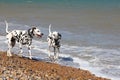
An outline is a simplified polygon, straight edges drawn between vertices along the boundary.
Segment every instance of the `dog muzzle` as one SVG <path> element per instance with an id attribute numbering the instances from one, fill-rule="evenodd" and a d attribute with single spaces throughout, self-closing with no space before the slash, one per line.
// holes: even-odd
<path id="1" fill-rule="evenodd" d="M 40 34 L 36 34 L 36 36 L 42 38 L 42 36 L 45 34 L 42 33 Z"/>

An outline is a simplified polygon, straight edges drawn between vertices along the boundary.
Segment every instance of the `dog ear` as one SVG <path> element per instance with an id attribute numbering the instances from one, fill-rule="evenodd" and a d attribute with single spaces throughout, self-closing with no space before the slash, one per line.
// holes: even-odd
<path id="1" fill-rule="evenodd" d="M 33 26 L 32 28 L 32 32 L 31 32 L 34 36 L 34 30 L 37 28 Z"/>
<path id="2" fill-rule="evenodd" d="M 60 33 L 59 33 L 58 34 L 60 40 L 62 36 Z"/>
<path id="3" fill-rule="evenodd" d="M 31 29 L 31 32 L 33 32 L 36 28 L 34 25 Z"/>
<path id="4" fill-rule="evenodd" d="M 34 29 L 36 29 L 36 27 L 31 27 L 33 28 L 28 29 L 28 33 L 32 38 L 34 34 L 33 33 Z"/>
<path id="5" fill-rule="evenodd" d="M 34 27 L 33 25 L 32 30 L 36 29 L 35 25 Z"/>

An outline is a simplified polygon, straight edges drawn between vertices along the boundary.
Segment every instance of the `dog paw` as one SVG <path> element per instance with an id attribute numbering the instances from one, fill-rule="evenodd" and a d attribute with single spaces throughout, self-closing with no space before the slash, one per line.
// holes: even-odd
<path id="1" fill-rule="evenodd" d="M 7 56 L 10 57 L 13 55 L 8 53 Z"/>
<path id="2" fill-rule="evenodd" d="M 29 59 L 32 59 L 32 56 L 29 56 Z"/>
<path id="3" fill-rule="evenodd" d="M 19 57 L 23 57 L 22 54 L 18 54 Z"/>
<path id="4" fill-rule="evenodd" d="M 7 56 L 10 57 L 12 56 L 11 52 L 7 51 Z"/>

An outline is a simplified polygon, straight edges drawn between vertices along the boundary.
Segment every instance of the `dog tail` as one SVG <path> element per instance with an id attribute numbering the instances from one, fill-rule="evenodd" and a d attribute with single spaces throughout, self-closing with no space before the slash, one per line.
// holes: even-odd
<path id="1" fill-rule="evenodd" d="M 49 26 L 49 33 L 51 33 L 51 23 Z"/>
<path id="2" fill-rule="evenodd" d="M 8 28 L 8 24 L 6 20 L 5 19 L 6 29 L 6 33 L 9 33 Z"/>

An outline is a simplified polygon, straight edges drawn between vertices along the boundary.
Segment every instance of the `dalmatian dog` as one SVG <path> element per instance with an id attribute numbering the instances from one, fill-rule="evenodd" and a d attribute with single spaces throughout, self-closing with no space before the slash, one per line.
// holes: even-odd
<path id="1" fill-rule="evenodd" d="M 34 27 L 31 28 L 27 30 L 16 30 L 8 31 L 8 25 L 7 21 L 5 21 L 6 27 L 6 33 L 7 33 L 6 37 L 8 42 L 8 45 L 7 56 L 12 56 L 11 51 L 11 47 L 12 49 L 15 45 L 17 41 L 19 43 L 20 53 L 18 54 L 22 54 L 23 53 L 22 46 L 25 45 L 28 47 L 29 58 L 32 59 L 31 52 L 31 48 L 32 40 L 34 36 L 37 37 L 41 38 L 43 35 L 43 34 L 38 28 Z"/>
<path id="2" fill-rule="evenodd" d="M 50 53 L 50 49 L 53 48 L 54 54 L 54 56 L 53 56 L 55 60 L 58 59 L 58 53 L 61 51 L 59 49 L 61 45 L 60 44 L 61 36 L 62 38 L 61 34 L 56 31 L 51 32 L 51 23 L 49 26 L 49 34 L 47 38 L 49 50 L 49 52 L 48 56 L 50 57 L 51 56 Z"/>

